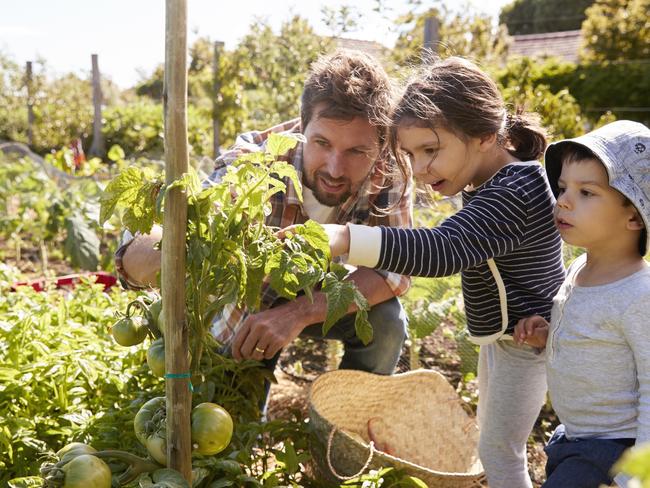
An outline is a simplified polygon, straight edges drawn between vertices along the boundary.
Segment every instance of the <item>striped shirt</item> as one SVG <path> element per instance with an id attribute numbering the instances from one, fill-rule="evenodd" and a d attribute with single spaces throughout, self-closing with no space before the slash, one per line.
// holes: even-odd
<path id="1" fill-rule="evenodd" d="M 460 272 L 469 333 L 478 338 L 500 333 L 502 329 L 502 315 L 497 283 L 487 261 L 493 259 L 505 286 L 508 315 L 506 334 L 511 334 L 519 319 L 538 314 L 549 320 L 553 297 L 564 280 L 565 272 L 562 260 L 562 241 L 554 225 L 553 214 L 554 201 L 543 167 L 536 162 L 507 164 L 489 180 L 473 191 L 462 191 L 463 208 L 434 228 L 403 229 L 381 228 L 381 247 L 375 255 L 376 268 L 412 276 L 443 277 Z M 355 233 L 352 228 L 350 256 L 368 254 L 367 250 L 354 250 Z M 379 237 L 379 229 L 373 233 Z"/>

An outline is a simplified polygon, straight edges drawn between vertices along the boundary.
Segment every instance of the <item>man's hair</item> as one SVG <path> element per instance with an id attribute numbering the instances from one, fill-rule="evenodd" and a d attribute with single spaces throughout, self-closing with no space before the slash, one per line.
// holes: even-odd
<path id="1" fill-rule="evenodd" d="M 356 117 L 367 119 L 377 130 L 381 149 L 386 145 L 389 122 L 389 115 L 393 98 L 393 87 L 390 79 L 381 65 L 373 58 L 361 52 L 352 50 L 340 50 L 331 55 L 321 57 L 312 64 L 309 75 L 305 82 L 301 100 L 301 122 L 303 131 L 315 115 L 331 119 L 350 120 Z M 323 109 L 317 114 L 313 113 L 317 104 L 323 104 Z"/>
<path id="2" fill-rule="evenodd" d="M 567 144 L 562 151 L 561 157 L 562 165 L 575 163 L 587 160 L 596 160 L 602 163 L 598 157 L 590 150 L 587 147 L 577 144 Z M 647 230 L 644 226 L 641 231 L 638 243 L 638 252 L 642 257 L 645 255 L 647 238 Z M 621 194 L 623 200 L 622 205 L 626 207 L 633 205 L 631 201 L 625 196 Z"/>

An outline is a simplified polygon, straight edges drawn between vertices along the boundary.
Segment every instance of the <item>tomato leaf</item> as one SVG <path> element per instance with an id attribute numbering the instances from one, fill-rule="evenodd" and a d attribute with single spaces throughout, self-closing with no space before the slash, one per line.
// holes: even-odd
<path id="1" fill-rule="evenodd" d="M 95 232 L 81 215 L 75 213 L 65 219 L 66 237 L 64 243 L 64 252 L 70 259 L 72 266 L 91 271 L 95 271 L 99 263 L 100 249 L 100 241 Z"/>
<path id="2" fill-rule="evenodd" d="M 301 140 L 299 136 L 286 134 L 271 133 L 267 139 L 266 152 L 275 158 L 276 158 L 285 154 L 296 146 Z"/>

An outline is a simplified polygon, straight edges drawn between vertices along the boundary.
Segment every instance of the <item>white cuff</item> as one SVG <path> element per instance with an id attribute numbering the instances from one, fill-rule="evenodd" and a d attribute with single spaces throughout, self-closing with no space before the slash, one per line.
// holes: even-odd
<path id="1" fill-rule="evenodd" d="M 347 263 L 358 266 L 363 266 L 373 268 L 377 265 L 379 261 L 382 241 L 382 233 L 381 228 L 362 225 L 351 224 L 347 224 L 350 235 L 350 243 Z"/>

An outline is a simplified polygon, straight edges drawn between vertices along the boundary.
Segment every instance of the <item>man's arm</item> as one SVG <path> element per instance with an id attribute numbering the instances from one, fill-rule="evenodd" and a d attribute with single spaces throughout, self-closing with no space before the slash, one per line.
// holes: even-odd
<path id="1" fill-rule="evenodd" d="M 145 286 L 157 287 L 157 275 L 161 267 L 161 251 L 154 246 L 162 239 L 162 228 L 159 226 L 154 226 L 150 234 L 136 236 L 128 245 L 122 257 L 122 267 L 127 279 L 128 283 L 138 286 Z"/>
<path id="2" fill-rule="evenodd" d="M 251 315 L 244 322 L 238 330 L 232 344 L 232 352 L 234 358 L 270 359 L 279 351 L 294 340 L 309 325 L 324 322 L 327 314 L 327 304 L 325 294 L 317 291 L 313 296 L 313 303 L 305 296 L 301 296 L 291 301 L 273 308 Z M 372 306 L 394 297 L 395 293 L 387 283 L 384 277 L 370 268 L 359 268 L 349 276 L 367 300 L 369 305 Z M 356 311 L 356 306 L 352 305 L 348 311 L 350 313 Z"/>

